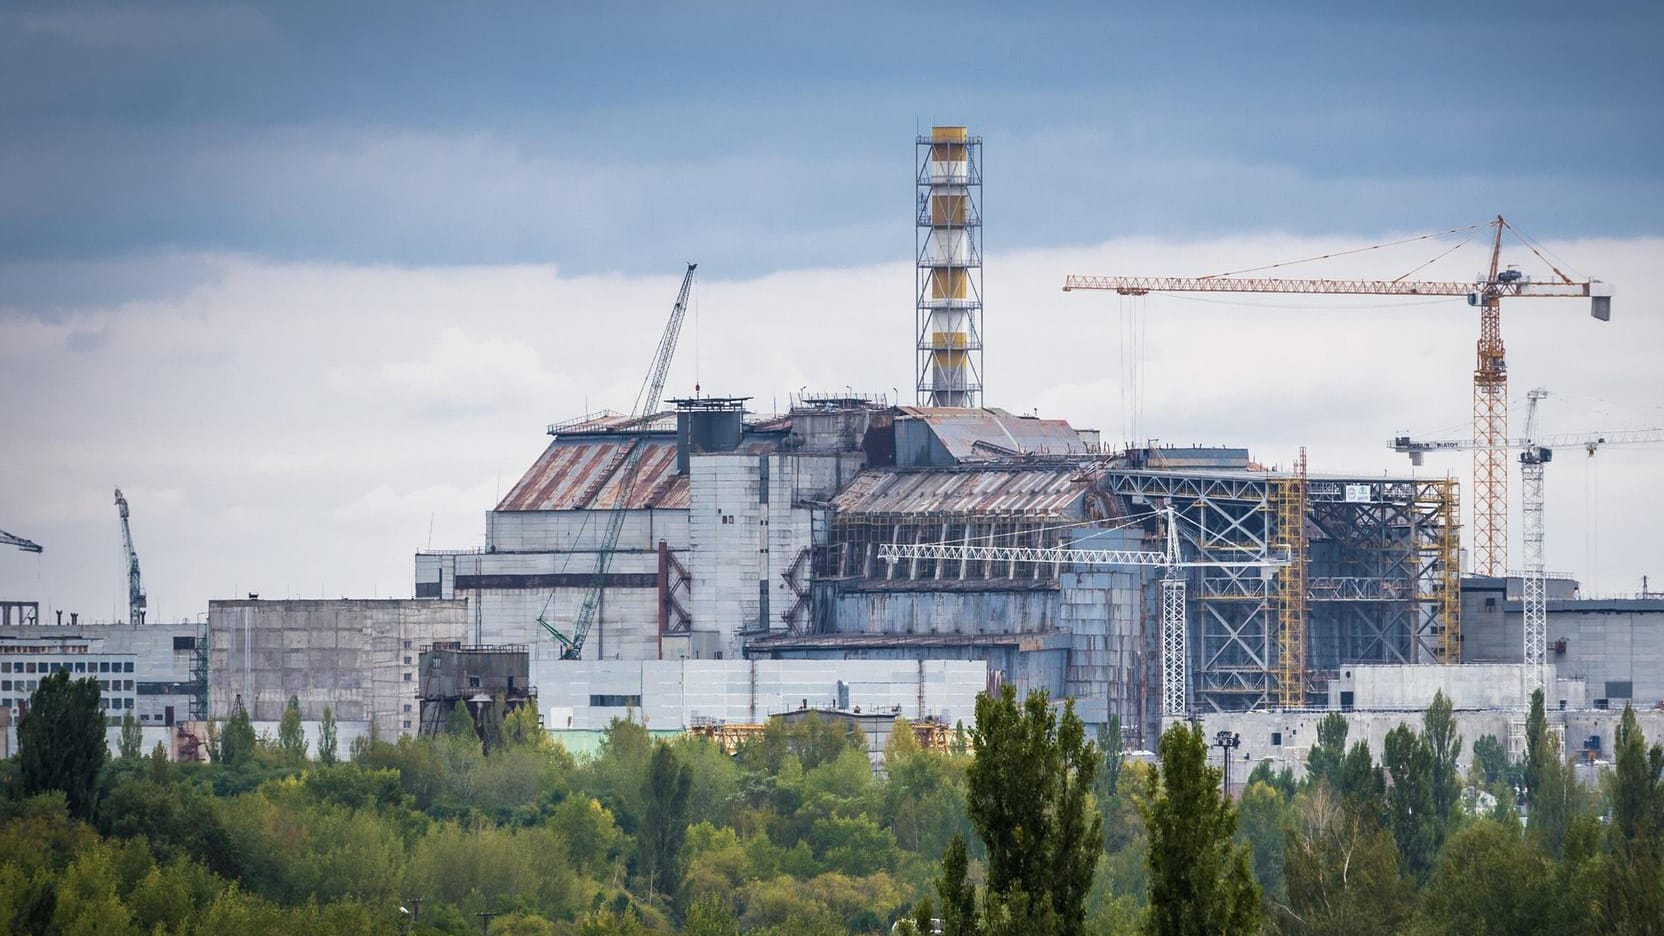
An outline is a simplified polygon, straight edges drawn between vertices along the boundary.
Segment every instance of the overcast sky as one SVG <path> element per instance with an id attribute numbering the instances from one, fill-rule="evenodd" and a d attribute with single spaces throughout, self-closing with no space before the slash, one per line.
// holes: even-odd
<path id="1" fill-rule="evenodd" d="M 1579 301 L 1519 301 L 1504 308 L 1514 397 L 1539 384 L 1558 393 L 1544 414 L 1554 432 L 1664 425 L 1664 302 L 1647 286 L 1664 260 L 1664 9 L 1653 3 L 1410 3 L 1351 10 L 1330 4 L 1171 4 L 1151 14 L 1082 6 L 757 4 L 5 5 L 0 24 L 0 527 L 45 544 L 44 556 L 0 552 L 0 594 L 105 619 L 126 614 L 112 486 L 126 490 L 155 615 L 194 616 L 215 596 L 409 595 L 416 547 L 479 545 L 485 511 L 542 449 L 544 424 L 600 406 L 628 408 L 688 258 L 703 274 L 671 385 L 754 396 L 763 410 L 802 386 L 887 392 L 912 380 L 912 135 L 934 122 L 968 124 L 985 139 L 989 402 L 1128 434 L 1122 316 L 1145 316 L 1142 437 L 1249 446 L 1263 462 L 1286 464 L 1304 443 L 1316 471 L 1407 471 L 1383 444 L 1397 429 L 1458 438 L 1466 433 L 1476 316 L 1461 302 L 1155 296 L 1140 304 L 1056 289 L 1065 272 L 1202 274 L 1310 256 L 1506 215 L 1576 272 L 1616 283 L 1614 322 L 1594 324 Z M 1549 468 L 1549 564 L 1615 593 L 1664 576 L 1657 477 L 1664 446 L 1565 454 Z M 1450 238 L 1310 266 L 1311 275 L 1398 276 L 1454 244 Z M 1486 259 L 1472 244 L 1418 274 L 1470 278 Z M 1514 243 L 1508 259 L 1543 277 L 1547 266 Z M 1467 473 L 1459 457 L 1423 469 Z"/>

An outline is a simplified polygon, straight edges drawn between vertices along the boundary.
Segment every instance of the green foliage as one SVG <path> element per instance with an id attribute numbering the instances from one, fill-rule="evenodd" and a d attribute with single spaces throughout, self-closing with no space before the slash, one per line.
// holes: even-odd
<path id="1" fill-rule="evenodd" d="M 1515 936 L 1519 934 L 1568 932 L 1572 922 L 1558 918 L 1565 902 L 1557 896 L 1551 863 L 1521 838 L 1515 829 L 1487 820 L 1474 822 L 1454 834 L 1445 848 L 1426 892 L 1425 902 L 1428 918 L 1445 933 L 1478 936 Z"/>
<path id="2" fill-rule="evenodd" d="M 1238 805 L 1239 817 L 1237 839 L 1248 846 L 1255 880 L 1269 901 L 1282 902 L 1286 900 L 1286 888 L 1284 868 L 1285 828 L 1291 814 L 1289 802 L 1280 790 L 1263 780 L 1252 780 L 1244 790 Z"/>
<path id="3" fill-rule="evenodd" d="M 1338 788 L 1344 806 L 1350 811 L 1373 822 L 1379 822 L 1385 795 L 1385 780 L 1382 770 L 1375 765 L 1366 742 L 1358 741 L 1348 751 L 1340 767 L 1340 780 Z"/>
<path id="4" fill-rule="evenodd" d="M 278 732 L 277 749 L 280 762 L 287 766 L 300 766 L 306 762 L 308 745 L 304 734 L 298 700 L 295 696 L 291 696 L 282 714 Z"/>
<path id="5" fill-rule="evenodd" d="M 1509 779 L 1510 765 L 1504 744 L 1494 735 L 1486 734 L 1477 739 L 1473 745 L 1473 762 L 1482 783 L 1487 787 Z"/>
<path id="6" fill-rule="evenodd" d="M 1664 746 L 1655 744 L 1648 748 L 1633 709 L 1626 705 L 1614 739 L 1615 766 L 1610 779 L 1611 821 L 1608 831 L 1608 850 L 1613 860 L 1602 916 L 1603 922 L 1612 933 L 1655 933 L 1664 927 Z"/>
<path id="7" fill-rule="evenodd" d="M 1458 764 L 1462 751 L 1463 739 L 1455 730 L 1451 701 L 1441 691 L 1437 692 L 1424 717 L 1423 735 L 1431 761 L 1431 794 L 1437 821 L 1438 842 L 1442 844 L 1445 831 L 1453 816 L 1460 791 Z"/>
<path id="8" fill-rule="evenodd" d="M 84 818 L 92 816 L 97 780 L 107 758 L 105 717 L 99 706 L 100 693 L 97 681 L 91 678 L 72 680 L 67 671 L 59 670 L 40 680 L 17 729 L 19 753 L 19 778 L 25 796 L 52 790 L 63 791 L 72 814 Z"/>
<path id="9" fill-rule="evenodd" d="M 1220 792 L 1221 773 L 1206 764 L 1207 746 L 1200 727 L 1176 723 L 1162 734 L 1158 747 L 1160 762 L 1159 782 L 1152 777 L 1147 793 L 1146 817 L 1149 833 L 1149 910 L 1144 931 L 1152 936 L 1192 936 L 1257 933 L 1261 924 L 1260 891 L 1250 871 L 1248 848 L 1234 844 L 1238 816 L 1229 799 Z"/>
<path id="10" fill-rule="evenodd" d="M 254 756 L 257 744 L 257 739 L 249 716 L 246 710 L 240 706 L 220 731 L 218 741 L 219 750 L 217 759 L 227 767 L 232 768 L 243 766 L 251 762 Z"/>
<path id="11" fill-rule="evenodd" d="M 1288 902 L 1273 908 L 1273 925 L 1278 933 L 1336 936 L 1396 936 L 1406 930 L 1413 915 L 1413 885 L 1399 873 L 1396 848 L 1390 833 L 1380 825 L 1376 816 L 1344 805 L 1325 781 L 1309 785 L 1295 800 L 1293 822 L 1285 852 L 1285 871 Z"/>
<path id="12" fill-rule="evenodd" d="M 142 751 L 142 732 L 139 722 L 134 717 L 130 711 L 124 711 L 121 722 L 121 729 L 118 741 L 118 755 L 124 760 L 133 760 L 138 758 Z"/>
<path id="13" fill-rule="evenodd" d="M 985 929 L 1046 927 L 1065 936 L 1078 936 L 1084 929 L 1085 901 L 1102 847 L 1102 816 L 1088 808 L 1099 757 L 1070 701 L 1058 719 L 1043 692 L 1032 692 L 1020 708 L 1012 685 L 1006 683 L 998 697 L 979 695 L 972 744 L 974 759 L 967 770 L 967 798 L 970 820 L 988 852 L 988 880 L 985 907 Z"/>
<path id="14" fill-rule="evenodd" d="M 1398 847 L 1400 868 L 1419 882 L 1424 881 L 1431 870 L 1438 844 L 1440 825 L 1435 805 L 1433 751 L 1427 740 L 1406 725 L 1400 724 L 1385 736 L 1383 765 L 1393 781 L 1387 792 L 1387 819 Z"/>
<path id="15" fill-rule="evenodd" d="M 1341 784 L 1341 768 L 1346 752 L 1346 741 L 1350 726 L 1344 715 L 1339 712 L 1329 712 L 1317 725 L 1317 742 L 1309 751 L 1307 763 L 1307 775 L 1310 781 L 1315 782 L 1320 780 L 1328 783 L 1332 788 L 1339 789 Z"/>
<path id="16" fill-rule="evenodd" d="M 1273 771 L 1271 760 L 1263 760 L 1254 767 L 1246 782 L 1250 786 L 1256 783 L 1262 783 L 1274 789 L 1286 800 L 1291 800 L 1298 791 L 1299 785 L 1295 778 L 1291 767 L 1285 766 L 1279 771 Z"/>
<path id="17" fill-rule="evenodd" d="M 338 726 L 331 707 L 327 704 L 323 707 L 320 728 L 318 747 L 318 761 L 323 767 L 328 767 L 337 763 L 338 757 Z"/>
<path id="18" fill-rule="evenodd" d="M 648 894 L 666 896 L 673 904 L 680 895 L 685 869 L 682 862 L 682 849 L 686 833 L 686 810 L 692 782 L 691 769 L 680 760 L 670 745 L 660 741 L 655 747 L 642 786 L 643 813 L 638 834 L 640 849 L 638 862 L 648 883 Z"/>

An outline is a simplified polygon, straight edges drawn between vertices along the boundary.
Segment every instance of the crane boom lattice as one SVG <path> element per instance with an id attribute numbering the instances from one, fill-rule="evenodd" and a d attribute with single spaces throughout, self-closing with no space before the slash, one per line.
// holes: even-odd
<path id="1" fill-rule="evenodd" d="M 1220 276 L 1198 277 L 1126 277 L 1070 275 L 1065 279 L 1064 290 L 1109 290 L 1125 295 L 1143 295 L 1152 292 L 1211 292 L 1342 295 L 1421 296 L 1464 296 L 1482 312 L 1473 381 L 1474 554 L 1476 571 L 1488 575 L 1504 575 L 1507 568 L 1507 372 L 1500 318 L 1500 299 L 1518 297 L 1590 297 L 1592 316 L 1602 321 L 1610 320 L 1611 287 L 1597 280 L 1574 281 L 1555 268 L 1556 281 L 1535 282 L 1514 269 L 1499 269 L 1502 233 L 1513 228 L 1500 215 L 1487 224 L 1494 229 L 1488 274 L 1473 282 L 1311 278 L 1303 279 Z"/>
<path id="2" fill-rule="evenodd" d="M 43 553 L 43 547 L 34 542 L 0 529 L 0 545 L 16 547 L 26 552 L 37 553 Z"/>
<path id="3" fill-rule="evenodd" d="M 142 585 L 139 561 L 134 545 L 129 522 L 130 514 L 128 502 L 118 487 L 114 493 L 121 524 L 129 603 L 129 623 L 133 625 L 143 625 L 147 600 Z"/>
<path id="4" fill-rule="evenodd" d="M 617 493 L 586 589 L 569 638 L 540 614 L 537 621 L 562 647 L 562 659 L 580 659 L 588 636 L 598 617 L 608 572 L 619 541 L 638 478 L 638 469 L 645 447 L 639 438 L 627 444 L 613 463 L 619 473 Z M 638 425 L 652 414 L 661 397 L 686 311 L 697 263 L 689 262 L 676 299 L 631 414 Z M 611 474 L 610 468 L 601 475 L 603 479 Z"/>

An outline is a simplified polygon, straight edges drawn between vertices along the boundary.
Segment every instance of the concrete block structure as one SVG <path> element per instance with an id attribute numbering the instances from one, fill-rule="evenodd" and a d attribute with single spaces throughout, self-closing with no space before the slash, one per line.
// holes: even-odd
<path id="1" fill-rule="evenodd" d="M 202 651 L 203 627 L 192 622 L 169 624 L 16 624 L 0 627 L 0 708 L 11 712 L 13 729 L 40 679 L 61 668 L 75 678 L 95 678 L 100 684 L 102 700 L 110 726 L 109 741 L 114 752 L 122 716 L 130 713 L 141 726 L 146 751 L 159 741 L 172 748 L 174 728 L 201 717 L 206 705 L 206 657 Z"/>
<path id="2" fill-rule="evenodd" d="M 372 723 L 382 739 L 416 732 L 419 716 L 417 672 L 420 649 L 438 642 L 464 640 L 469 626 L 469 603 L 464 600 L 371 599 L 309 600 L 212 600 L 208 616 L 208 651 L 209 719 L 223 722 L 243 707 L 259 730 L 274 730 L 291 695 L 298 700 L 303 721 L 314 727 L 329 705 L 344 741 L 368 730 Z"/>

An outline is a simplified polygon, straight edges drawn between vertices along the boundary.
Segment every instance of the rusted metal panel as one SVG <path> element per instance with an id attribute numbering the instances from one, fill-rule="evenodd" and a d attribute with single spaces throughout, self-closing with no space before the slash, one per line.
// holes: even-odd
<path id="1" fill-rule="evenodd" d="M 1076 468 L 991 468 L 975 470 L 911 471 L 871 470 L 862 472 L 832 500 L 839 515 L 952 513 L 1007 516 L 1012 515 L 1055 516 L 1078 514 L 1078 507 L 1090 484 Z"/>
<path id="2" fill-rule="evenodd" d="M 636 482 L 627 504 L 618 504 L 624 459 L 620 457 L 636 437 L 624 437 L 577 441 L 556 439 L 496 507 L 500 511 L 607 509 L 687 508 L 688 503 L 687 478 L 676 475 L 676 446 L 674 440 L 642 438 L 643 451 L 638 461 Z"/>

